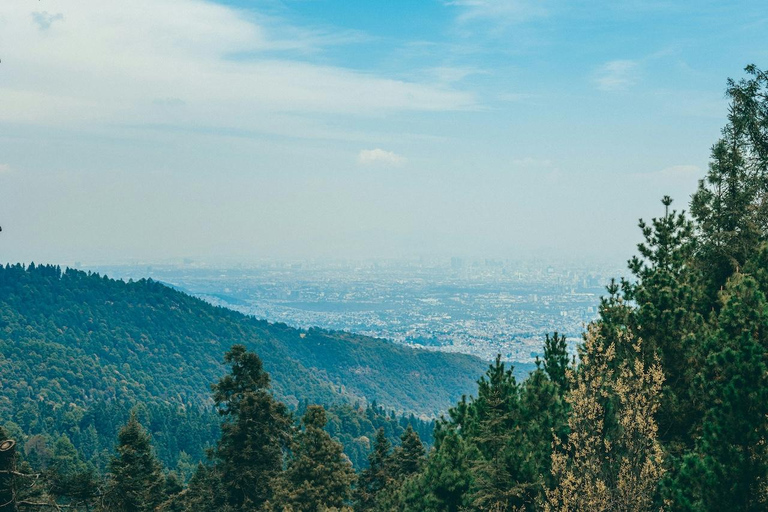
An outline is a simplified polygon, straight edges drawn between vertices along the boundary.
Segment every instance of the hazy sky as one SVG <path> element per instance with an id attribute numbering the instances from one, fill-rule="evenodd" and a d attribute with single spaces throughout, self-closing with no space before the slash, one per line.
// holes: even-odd
<path id="1" fill-rule="evenodd" d="M 727 77 L 741 77 L 746 63 L 768 68 L 768 8 L 764 1 L 478 0 L 266 0 L 213 2 L 197 0 L 1 0 L 0 13 L 0 260 L 50 262 L 157 262 L 171 258 L 238 261 L 268 257 L 460 255 L 516 258 L 543 252 L 587 257 L 603 251 L 628 257 L 638 236 L 636 219 L 660 214 L 662 194 L 672 194 L 682 208 L 706 168 L 709 150 L 724 123 L 727 105 L 723 94 Z"/>

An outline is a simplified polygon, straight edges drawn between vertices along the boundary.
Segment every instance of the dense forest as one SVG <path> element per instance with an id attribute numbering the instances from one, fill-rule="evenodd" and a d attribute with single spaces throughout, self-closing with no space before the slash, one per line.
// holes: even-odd
<path id="1" fill-rule="evenodd" d="M 237 342 L 258 353 L 274 381 L 273 389 L 277 396 L 293 408 L 301 401 L 329 404 L 376 402 L 389 410 L 432 418 L 470 390 L 486 363 L 471 356 L 425 351 L 353 334 L 312 329 L 305 331 L 263 321 L 208 303 L 150 280 L 126 282 L 76 270 L 33 264 L 0 267 L 0 348 L 4 357 L 0 371 L 4 387 L 0 413 L 27 428 L 25 408 L 34 408 L 39 403 L 55 406 L 81 406 L 100 401 L 176 404 L 210 406 L 209 386 L 222 374 L 222 354 Z M 407 376 L 409 385 L 403 385 L 402 376 Z"/>
<path id="2" fill-rule="evenodd" d="M 339 388 L 324 388 L 298 366 L 280 366 L 267 349 L 276 339 L 243 345 L 232 332 L 189 331 L 190 338 L 142 338 L 142 321 L 185 333 L 175 321 L 212 314 L 209 305 L 173 298 L 156 283 L 120 284 L 102 278 L 105 287 L 138 286 L 159 290 L 141 306 L 137 300 L 114 306 L 129 321 L 103 325 L 63 287 L 41 304 L 3 305 L 3 412 L 17 420 L 2 435 L 26 442 L 0 444 L 0 499 L 10 510 L 65 506 L 79 510 L 162 511 L 590 511 L 768 511 L 768 88 L 768 74 L 750 65 L 745 79 L 728 82 L 729 120 L 712 149 L 710 168 L 691 199 L 689 212 L 677 211 L 665 195 L 661 216 L 640 224 L 643 240 L 628 265 L 631 277 L 610 283 L 600 304 L 599 318 L 587 327 L 576 361 L 568 357 L 565 340 L 556 333 L 546 337 L 543 361 L 522 381 L 498 358 L 478 381 L 471 395 L 462 397 L 435 424 L 428 448 L 423 426 L 374 407 L 327 408 L 310 404 L 336 398 Z M 164 397 L 155 403 L 181 406 L 192 397 L 193 373 L 180 372 L 187 386 L 146 388 L 161 375 L 149 363 L 160 354 L 177 365 L 202 363 L 202 346 L 213 352 L 231 340 L 208 400 L 221 420 L 203 460 L 194 466 L 162 467 L 156 440 L 147 430 L 153 414 L 143 397 Z M 106 453 L 103 472 L 74 447 L 66 432 L 53 433 L 57 410 L 73 408 L 63 397 L 85 403 L 137 402 L 112 440 L 114 449 Z M 365 465 L 357 472 L 341 444 L 355 438 L 344 415 L 381 418 L 365 429 L 370 448 Z M 69 279 L 94 279 L 81 273 L 10 267 L 3 272 L 3 290 L 27 283 L 20 275 L 48 274 L 53 287 Z M 293 340 L 304 350 L 329 340 L 331 334 L 310 332 Z M 273 386 L 267 369 L 292 376 L 294 388 Z M 133 351 L 125 362 L 115 352 L 115 340 L 131 339 Z M 210 428 L 202 413 L 192 412 L 191 434 Z M 57 332 L 68 342 L 49 348 L 39 332 Z M 99 345 L 90 358 L 58 348 Z M 380 367 L 410 382 L 419 376 L 402 372 L 401 364 Z M 180 451 L 202 450 L 192 435 L 177 445 Z M 146 371 L 146 379 L 124 379 L 134 363 Z M 51 429 L 34 441 L 23 428 Z M 301 387 L 334 391 L 301 397 Z M 28 405 L 34 402 L 52 403 L 52 413 Z M 22 307 L 31 312 L 23 324 L 16 315 Z M 46 445 L 50 455 L 42 461 L 37 445 Z M 83 359 L 89 363 L 71 369 L 66 363 Z M 95 367 L 109 369 L 92 378 L 88 372 Z M 196 352 L 183 352 L 196 335 Z M 297 414 L 291 413 L 290 400 L 297 400 Z M 110 300 L 106 291 L 94 304 Z"/>

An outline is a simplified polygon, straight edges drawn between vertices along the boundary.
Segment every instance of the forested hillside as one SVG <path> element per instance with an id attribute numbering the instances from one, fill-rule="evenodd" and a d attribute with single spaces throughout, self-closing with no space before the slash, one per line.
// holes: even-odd
<path id="1" fill-rule="evenodd" d="M 258 353 L 273 378 L 275 394 L 293 407 L 301 400 L 327 404 L 375 401 L 388 409 L 426 416 L 436 415 L 469 390 L 486 364 L 475 358 L 463 355 L 421 351 L 366 337 L 317 330 L 301 331 L 279 324 L 270 324 L 202 301 L 149 280 L 127 283 L 71 269 L 63 271 L 53 266 L 17 265 L 0 268 L 0 348 L 3 357 L 0 376 L 4 385 L 0 413 L 12 419 L 34 404 L 80 405 L 107 400 L 153 403 L 171 403 L 197 406 L 210 405 L 209 386 L 222 373 L 221 356 L 231 345 L 239 343 Z"/>

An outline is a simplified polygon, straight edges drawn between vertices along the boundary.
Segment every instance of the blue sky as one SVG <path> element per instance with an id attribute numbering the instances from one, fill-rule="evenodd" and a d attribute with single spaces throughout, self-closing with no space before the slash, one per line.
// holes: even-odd
<path id="1" fill-rule="evenodd" d="M 43 0 L 39 2 L 5 2 L 0 8 L 0 187 L 1 260 L 71 262 L 161 261 L 183 257 L 204 261 L 250 261 L 262 258 L 464 256 L 517 258 L 553 255 L 628 257 L 638 237 L 636 220 L 661 213 L 660 196 L 670 193 L 682 208 L 706 169 L 709 150 L 725 121 L 728 106 L 723 94 L 727 77 L 739 78 L 746 63 L 768 68 L 768 8 L 761 2 L 425 0 L 417 1 L 270 0 L 213 2 L 198 0 Z"/>

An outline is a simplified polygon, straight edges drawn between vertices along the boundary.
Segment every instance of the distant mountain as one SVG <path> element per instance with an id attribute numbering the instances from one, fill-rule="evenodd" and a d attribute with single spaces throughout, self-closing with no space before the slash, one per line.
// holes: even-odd
<path id="1" fill-rule="evenodd" d="M 380 405 L 399 412 L 411 412 L 423 416 L 434 416 L 447 409 L 463 395 L 476 391 L 475 381 L 488 365 L 476 357 L 419 350 L 364 336 L 313 329 L 305 331 L 263 321 L 223 308 L 217 307 L 152 280 L 122 282 L 96 274 L 50 266 L 0 266 L 0 416 L 9 417 L 22 413 L 26 402 L 81 405 L 97 401 L 141 401 L 151 403 L 207 404 L 210 400 L 210 385 L 226 372 L 221 362 L 225 351 L 237 342 L 258 353 L 272 377 L 276 395 L 291 405 L 301 400 L 326 404 L 376 401 Z"/>

